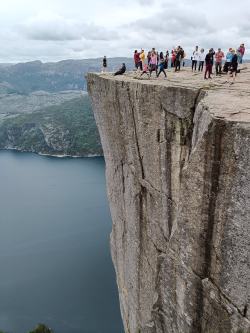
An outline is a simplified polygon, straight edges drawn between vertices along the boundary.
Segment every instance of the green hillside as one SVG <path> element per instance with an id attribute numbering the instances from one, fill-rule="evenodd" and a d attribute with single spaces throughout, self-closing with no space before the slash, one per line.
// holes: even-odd
<path id="1" fill-rule="evenodd" d="M 102 155 L 102 150 L 98 132 L 92 111 L 90 101 L 88 95 L 84 95 L 62 103 L 58 105 L 52 105 L 31 113 L 5 114 L 0 121 L 0 148 L 4 149 L 8 148 L 54 155 L 70 155 L 75 156 Z"/>

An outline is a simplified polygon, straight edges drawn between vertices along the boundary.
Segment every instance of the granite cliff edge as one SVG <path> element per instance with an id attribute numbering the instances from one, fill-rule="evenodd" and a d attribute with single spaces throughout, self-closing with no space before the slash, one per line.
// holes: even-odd
<path id="1" fill-rule="evenodd" d="M 232 86 L 225 84 L 225 77 L 205 82 L 200 74 L 192 74 L 189 69 L 176 74 L 169 74 L 168 80 L 140 80 L 132 72 L 117 78 L 108 73 L 102 74 L 89 73 L 87 79 L 97 125 L 99 129 L 105 157 L 108 194 L 113 224 L 111 239 L 111 252 L 116 271 L 122 317 L 126 333 L 213 333 L 250 332 L 249 284 L 250 276 L 249 257 L 250 235 L 250 68 L 245 68 Z"/>

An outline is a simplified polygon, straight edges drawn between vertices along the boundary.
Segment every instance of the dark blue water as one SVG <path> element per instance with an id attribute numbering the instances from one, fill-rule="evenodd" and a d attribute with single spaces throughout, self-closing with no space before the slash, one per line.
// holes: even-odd
<path id="1" fill-rule="evenodd" d="M 59 333 L 119 333 L 123 331 L 120 317 L 115 278 L 109 250 L 109 235 L 111 228 L 111 222 L 105 190 L 104 163 L 103 158 L 81 159 L 60 159 L 44 157 L 31 154 L 2 151 L 0 157 L 0 330 L 16 333 L 24 333 L 33 328 L 40 322 L 47 324 Z"/>

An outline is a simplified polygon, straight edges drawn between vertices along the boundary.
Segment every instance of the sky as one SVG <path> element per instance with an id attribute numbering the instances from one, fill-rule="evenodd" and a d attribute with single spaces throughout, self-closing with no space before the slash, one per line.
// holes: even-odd
<path id="1" fill-rule="evenodd" d="M 131 56 L 134 50 L 143 48 L 147 50 L 154 47 L 161 51 L 171 50 L 173 46 L 182 45 L 188 55 L 198 45 L 206 49 L 211 47 L 227 49 L 231 47 L 238 47 L 240 43 L 245 43 L 247 50 L 246 56 L 250 57 L 250 1 L 246 0 L 235 2 L 227 0 L 92 0 L 0 0 L 0 63 L 21 62 L 34 60 L 49 61 L 57 61 L 65 59 L 78 59 L 104 57 Z"/>

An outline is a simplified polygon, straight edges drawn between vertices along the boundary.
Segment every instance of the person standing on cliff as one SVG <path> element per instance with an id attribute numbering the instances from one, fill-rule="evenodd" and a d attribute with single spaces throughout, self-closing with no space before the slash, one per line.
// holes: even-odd
<path id="1" fill-rule="evenodd" d="M 160 69 L 157 75 L 158 78 L 160 74 L 163 73 L 165 76 L 166 79 L 167 75 L 165 71 L 165 61 L 164 57 L 163 52 L 160 52 L 159 61 L 159 69 Z"/>
<path id="2" fill-rule="evenodd" d="M 192 61 L 192 71 L 196 71 L 197 67 L 197 63 L 199 59 L 199 50 L 198 46 L 196 46 L 194 51 L 193 52 L 191 59 Z"/>
<path id="3" fill-rule="evenodd" d="M 239 62 L 241 65 L 243 61 L 243 57 L 245 53 L 245 47 L 243 42 L 238 49 L 237 52 L 238 50 L 239 58 Z"/>
<path id="4" fill-rule="evenodd" d="M 172 49 L 171 54 L 171 68 L 175 68 L 176 53 L 175 49 Z"/>
<path id="5" fill-rule="evenodd" d="M 223 68 L 223 72 L 228 73 L 229 69 L 231 65 L 233 55 L 232 52 L 232 48 L 229 48 L 229 50 L 226 55 L 226 60 Z"/>
<path id="6" fill-rule="evenodd" d="M 142 49 L 140 54 L 141 68 L 142 70 L 144 63 L 145 65 L 145 63 L 146 56 L 144 50 Z"/>
<path id="7" fill-rule="evenodd" d="M 169 52 L 167 49 L 165 57 L 165 64 L 164 69 L 168 69 L 169 56 Z"/>
<path id="8" fill-rule="evenodd" d="M 181 65 L 181 63 L 184 58 L 184 51 L 182 47 L 180 46 L 178 46 L 176 55 L 175 66 L 175 72 L 180 71 Z"/>
<path id="9" fill-rule="evenodd" d="M 221 49 L 222 48 L 218 48 L 218 50 L 215 54 L 215 58 L 216 62 L 215 60 L 216 76 L 223 74 L 222 73 L 222 61 L 225 56 Z"/>
<path id="10" fill-rule="evenodd" d="M 143 70 L 140 76 L 141 78 L 145 73 L 148 77 L 149 78 L 150 78 L 149 71 L 149 65 L 145 63 L 143 67 Z"/>
<path id="11" fill-rule="evenodd" d="M 204 79 L 208 79 L 212 79 L 211 74 L 212 74 L 213 58 L 213 52 L 214 52 L 212 48 L 211 48 L 207 54 L 205 58 L 206 69 L 205 72 Z M 207 72 L 208 74 L 208 78 L 207 77 Z"/>
<path id="12" fill-rule="evenodd" d="M 213 70 L 214 60 L 215 52 L 213 48 L 211 48 L 212 60 L 212 70 L 211 74 L 213 74 Z"/>
<path id="13" fill-rule="evenodd" d="M 140 59 L 140 55 L 138 51 L 136 49 L 134 52 L 134 61 L 135 67 L 138 71 L 138 69 L 142 70 L 142 64 Z"/>
<path id="14" fill-rule="evenodd" d="M 155 71 L 156 75 L 157 77 L 158 72 L 158 68 L 157 70 L 158 64 L 158 59 L 157 54 L 153 48 L 151 52 L 150 65 L 150 78 L 153 71 Z"/>
<path id="15" fill-rule="evenodd" d="M 106 56 L 104 56 L 103 61 L 102 72 L 106 72 L 107 70 L 107 60 Z"/>
<path id="16" fill-rule="evenodd" d="M 232 59 L 229 71 L 228 72 L 228 82 L 230 82 L 230 78 L 232 77 L 232 82 L 230 83 L 231 85 L 235 83 L 236 75 L 237 75 L 238 65 L 238 57 L 235 50 L 233 48 L 232 50 Z"/>
<path id="17" fill-rule="evenodd" d="M 203 69 L 206 55 L 204 51 L 204 49 L 203 47 L 200 51 L 199 56 L 199 64 L 198 71 L 204 72 L 203 71 Z"/>
<path id="18" fill-rule="evenodd" d="M 148 51 L 147 56 L 147 61 L 148 67 L 150 65 L 151 53 L 151 51 Z"/>

